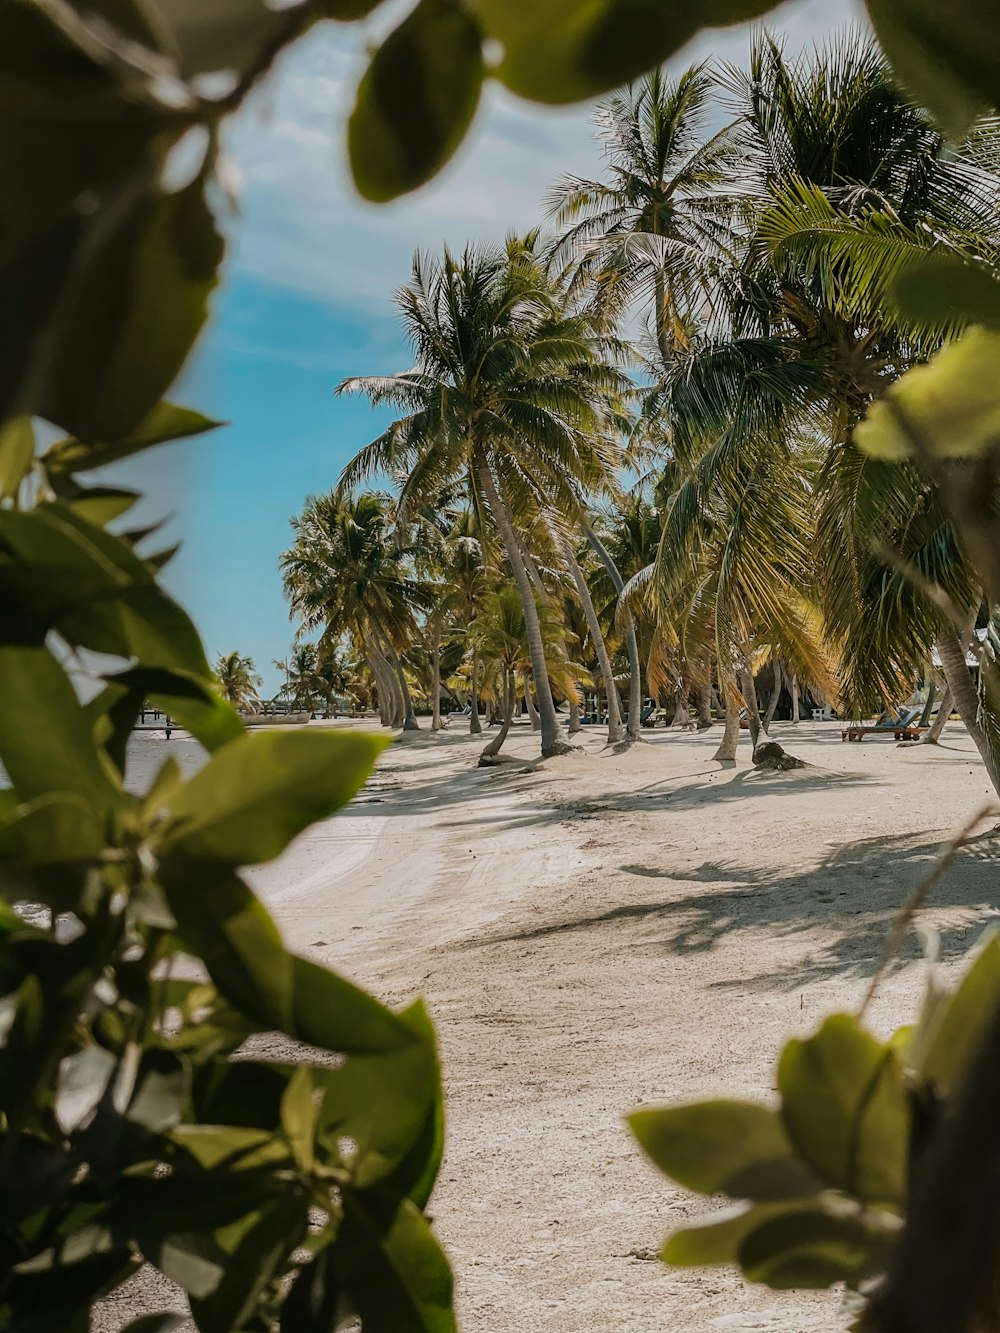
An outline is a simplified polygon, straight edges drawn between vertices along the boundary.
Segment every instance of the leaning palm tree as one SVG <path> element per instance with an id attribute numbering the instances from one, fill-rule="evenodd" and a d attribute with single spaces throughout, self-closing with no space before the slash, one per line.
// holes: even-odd
<path id="1" fill-rule="evenodd" d="M 255 711 L 260 702 L 258 690 L 263 681 L 257 672 L 253 658 L 236 652 L 224 655 L 220 654 L 213 668 L 219 690 L 223 697 L 236 708 L 246 711 Z"/>
<path id="2" fill-rule="evenodd" d="M 446 251 L 440 262 L 416 256 L 411 280 L 397 295 L 397 305 L 416 357 L 414 368 L 394 375 L 345 379 L 338 391 L 365 393 L 374 405 L 391 404 L 407 412 L 351 461 L 340 479 L 346 490 L 377 471 L 403 476 L 399 505 L 404 514 L 432 501 L 445 486 L 461 483 L 467 487 L 481 533 L 495 527 L 523 605 L 540 718 L 542 755 L 549 756 L 562 750 L 530 570 L 531 560 L 519 533 L 518 514 L 550 506 L 567 513 L 576 509 L 578 493 L 602 484 L 618 461 L 618 437 L 605 432 L 607 394 L 623 389 L 622 376 L 601 360 L 592 320 L 581 314 L 567 313 L 537 253 L 537 236 L 495 247 L 469 248 L 459 258 Z"/>
<path id="3" fill-rule="evenodd" d="M 393 501 L 382 491 L 353 495 L 338 492 L 308 499 L 302 515 L 292 520 L 294 541 L 280 558 L 285 593 L 293 616 L 306 632 L 320 630 L 319 648 L 322 653 L 334 647 L 347 635 L 367 663 L 376 681 L 383 724 L 413 729 L 417 726 L 402 656 L 417 636 L 417 613 L 430 604 L 426 586 L 414 576 L 408 554 L 398 544 Z"/>

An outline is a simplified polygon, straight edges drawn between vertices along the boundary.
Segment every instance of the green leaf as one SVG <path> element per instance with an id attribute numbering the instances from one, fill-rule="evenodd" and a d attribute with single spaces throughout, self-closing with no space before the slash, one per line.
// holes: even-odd
<path id="1" fill-rule="evenodd" d="M 93 810 L 95 822 L 101 809 L 119 797 L 94 746 L 89 722 L 64 671 L 45 648 L 0 648 L 0 679 L 3 691 L 3 706 L 0 710 L 0 759 L 20 799 L 25 802 L 69 792 L 82 799 L 85 806 Z"/>
<path id="2" fill-rule="evenodd" d="M 685 1106 L 636 1110 L 626 1118 L 638 1141 L 660 1170 L 684 1187 L 706 1194 L 725 1193 L 732 1197 L 760 1200 L 801 1197 L 820 1190 L 820 1182 L 796 1155 L 778 1114 L 766 1106 L 743 1101 L 719 1100 Z"/>
<path id="3" fill-rule="evenodd" d="M 446 1259 L 424 1218 L 412 1202 L 374 1193 L 358 1194 L 346 1190 L 343 1201 L 343 1222 L 331 1252 L 338 1282 L 352 1310 L 360 1317 L 365 1333 L 455 1333 L 456 1325 L 452 1308 L 452 1276 Z"/>
<path id="4" fill-rule="evenodd" d="M 246 1327 L 257 1306 L 259 1298 L 275 1277 L 283 1271 L 286 1260 L 302 1242 L 308 1228 L 308 1208 L 304 1199 L 292 1192 L 268 1203 L 235 1229 L 235 1242 L 228 1243 L 223 1233 L 216 1237 L 221 1247 L 229 1256 L 224 1276 L 209 1297 L 191 1300 L 191 1311 L 200 1333 L 227 1333 Z"/>
<path id="5" fill-rule="evenodd" d="M 782 1054 L 777 1072 L 784 1124 L 793 1145 L 826 1181 L 864 1200 L 899 1205 L 905 1196 L 910 1122 L 910 1110 L 898 1057 L 894 1051 L 861 1029 L 853 1016 L 842 1014 L 829 1017 L 813 1038 L 789 1041 Z"/>
<path id="6" fill-rule="evenodd" d="M 152 569 L 127 542 L 90 523 L 65 505 L 50 503 L 30 513 L 0 511 L 0 552 L 5 547 L 14 560 L 0 561 L 0 588 L 6 596 L 0 615 L 0 639 L 12 643 L 38 643 L 54 627 L 68 643 L 95 651 L 141 660 L 144 666 L 192 671 L 208 678 L 209 670 L 197 631 L 184 611 L 157 585 Z"/>
<path id="7" fill-rule="evenodd" d="M 739 1246 L 739 1263 L 749 1281 L 765 1284 L 776 1289 L 825 1289 L 839 1282 L 855 1282 L 867 1273 L 878 1268 L 886 1255 L 890 1238 L 888 1233 L 867 1225 L 861 1215 L 835 1212 L 817 1205 L 806 1205 L 796 1211 L 766 1220 L 752 1230 Z"/>
<path id="8" fill-rule="evenodd" d="M 740 1245 L 763 1222 L 798 1209 L 801 1205 L 796 1201 L 782 1203 L 756 1204 L 742 1205 L 711 1214 L 710 1220 L 701 1225 L 681 1229 L 671 1234 L 659 1257 L 665 1264 L 678 1267 L 717 1266 L 738 1263 Z"/>
<path id="9" fill-rule="evenodd" d="M 20 484 L 30 469 L 35 454 L 35 441 L 32 423 L 29 417 L 14 418 L 0 427 L 0 500 L 17 495 Z"/>
<path id="10" fill-rule="evenodd" d="M 934 254 L 911 264 L 895 281 L 893 290 L 896 303 L 905 319 L 922 326 L 932 324 L 946 330 L 954 328 L 958 322 L 976 324 L 1000 330 L 1000 282 L 983 266 L 974 264 L 950 254 Z"/>
<path id="11" fill-rule="evenodd" d="M 897 380 L 884 398 L 875 402 L 855 432 L 855 444 L 869 456 L 896 461 L 923 452 L 938 458 L 971 458 L 1000 442 L 1000 333 L 974 327 L 958 340 L 945 346 L 927 364 L 915 366 Z"/>
<path id="12" fill-rule="evenodd" d="M 144 417 L 130 434 L 119 440 L 101 440 L 89 443 L 71 438 L 60 440 L 47 451 L 42 460 L 50 475 L 66 475 L 107 465 L 162 443 L 193 437 L 216 429 L 225 424 L 193 410 L 161 401 Z"/>
<path id="13" fill-rule="evenodd" d="M 307 959 L 293 956 L 293 1035 L 309 1044 L 346 1054 L 392 1051 L 420 1040 L 420 1029 L 387 1008 L 366 992 L 329 970 Z"/>
<path id="14" fill-rule="evenodd" d="M 204 964 L 219 991 L 245 1013 L 281 1031 L 289 1031 L 292 1013 L 292 961 L 267 910 L 238 876 L 223 865 L 195 861 L 187 862 L 173 857 L 161 863 L 161 877 L 169 906 L 176 920 L 178 937 Z"/>
<path id="15" fill-rule="evenodd" d="M 531 4 L 499 0 L 477 0 L 476 9 L 488 36 L 502 44 L 504 54 L 497 73 L 502 82 L 519 95 L 544 103 L 563 103 L 589 98 L 620 85 L 653 68 L 683 47 L 700 28 L 742 22 L 775 8 L 774 0 L 690 0 L 683 4 L 652 0 L 532 0 Z"/>
<path id="16" fill-rule="evenodd" d="M 401 1015 L 422 1040 L 386 1053 L 350 1055 L 340 1068 L 313 1067 L 313 1077 L 325 1093 L 320 1113 L 319 1133 L 330 1143 L 345 1137 L 354 1141 L 357 1151 L 352 1163 L 352 1177 L 358 1188 L 368 1188 L 384 1181 L 407 1161 L 411 1169 L 403 1170 L 399 1184 L 418 1193 L 425 1184 L 425 1167 L 436 1169 L 433 1143 L 421 1162 L 418 1145 L 425 1147 L 428 1118 L 434 1111 L 440 1085 L 435 1052 L 426 1035 L 430 1023 L 420 1002 Z"/>
<path id="17" fill-rule="evenodd" d="M 382 1182 L 383 1187 L 411 1199 L 422 1210 L 430 1199 L 437 1178 L 444 1152 L 445 1122 L 442 1081 L 438 1062 L 435 1031 L 425 1008 L 420 1003 L 407 1010 L 405 1017 L 412 1029 L 421 1032 L 433 1056 L 433 1096 L 422 1127 L 412 1146 L 393 1171 Z"/>
<path id="18" fill-rule="evenodd" d="M 56 792 L 15 805 L 0 815 L 0 861 L 7 863 L 8 873 L 11 867 L 49 867 L 68 864 L 82 864 L 96 860 L 105 850 L 104 827 L 89 799 L 78 793 Z M 16 877 L 10 883 L 20 883 Z"/>
<path id="19" fill-rule="evenodd" d="M 209 5 L 190 0 L 172 0 L 163 7 L 181 57 L 181 71 L 186 78 L 222 70 L 241 76 L 254 65 L 270 45 L 280 41 L 283 30 L 288 25 L 289 15 L 261 0 L 215 0 Z"/>
<path id="20" fill-rule="evenodd" d="M 319 1119 L 319 1102 L 315 1094 L 316 1088 L 310 1070 L 305 1065 L 299 1065 L 293 1073 L 286 1087 L 281 1104 L 281 1125 L 296 1163 L 304 1172 L 311 1172 L 315 1164 L 314 1142 Z"/>
<path id="21" fill-rule="evenodd" d="M 337 1326 L 341 1294 L 335 1271 L 334 1258 L 329 1247 L 320 1252 L 313 1261 L 301 1269 L 291 1286 L 280 1313 L 280 1333 L 328 1333 Z"/>
<path id="22" fill-rule="evenodd" d="M 273 1154 L 276 1160 L 290 1157 L 287 1146 L 278 1142 L 270 1131 L 262 1129 L 225 1125 L 182 1124 L 177 1126 L 171 1134 L 171 1141 L 204 1171 L 214 1171 L 224 1168 L 228 1171 L 241 1169 L 248 1158 L 258 1164 L 262 1150 L 275 1150 Z"/>
<path id="23" fill-rule="evenodd" d="M 345 805 L 363 784 L 386 741 L 374 736 L 306 730 L 250 734 L 228 743 L 185 785 L 173 806 L 173 820 L 163 836 L 163 854 L 235 865 L 261 863 L 275 858 L 300 831 Z"/>
<path id="24" fill-rule="evenodd" d="M 245 729 L 236 711 L 217 694 L 208 681 L 191 672 L 150 668 L 140 666 L 106 678 L 107 687 L 86 706 L 91 719 L 108 717 L 113 731 L 104 744 L 120 771 L 124 771 L 127 741 L 146 701 L 154 703 L 179 726 L 185 728 L 210 752 L 244 735 Z"/>
<path id="25" fill-rule="evenodd" d="M 867 11 L 880 41 L 899 78 L 916 99 L 931 109 L 944 128 L 955 138 L 961 138 L 981 112 L 1000 105 L 1000 32 L 994 7 L 979 0 L 952 0 L 945 6 L 938 0 L 866 0 Z"/>
<path id="26" fill-rule="evenodd" d="M 409 16 L 395 29 L 376 52 L 362 80 L 348 130 L 349 155 L 355 184 L 364 198 L 378 203 L 418 188 L 437 173 L 459 146 L 477 110 L 483 79 L 480 32 L 466 6 L 456 0 L 421 0 Z"/>
<path id="27" fill-rule="evenodd" d="M 104 1095 L 116 1068 L 116 1059 L 109 1051 L 93 1045 L 63 1058 L 60 1062 L 53 1106 L 55 1118 L 63 1133 L 72 1134 L 90 1119 Z"/>
<path id="28" fill-rule="evenodd" d="M 165 1134 L 180 1122 L 188 1095 L 189 1081 L 187 1067 L 176 1055 L 168 1051 L 154 1049 L 143 1052 L 135 1088 L 125 1113 L 126 1119 L 155 1134 Z"/>
<path id="29" fill-rule="evenodd" d="M 76 494 L 71 497 L 65 497 L 74 512 L 87 522 L 102 527 L 120 517 L 131 509 L 140 497 L 138 492 L 122 488 L 93 486 L 85 488 L 76 488 Z"/>
<path id="30" fill-rule="evenodd" d="M 934 1008 L 929 1029 L 918 1034 L 913 1054 L 920 1077 L 932 1084 L 941 1096 L 947 1097 L 955 1092 L 970 1061 L 976 1052 L 1000 1004 L 1000 936 L 994 934 L 988 940 L 954 992 Z"/>
<path id="31" fill-rule="evenodd" d="M 80 279 L 49 353 L 47 379 L 35 411 L 84 441 L 123 440 L 139 429 L 177 377 L 207 317 L 209 297 L 215 285 L 225 246 L 204 197 L 205 180 L 200 176 L 175 194 L 155 192 L 141 196 L 126 214 L 112 238 L 81 267 Z"/>

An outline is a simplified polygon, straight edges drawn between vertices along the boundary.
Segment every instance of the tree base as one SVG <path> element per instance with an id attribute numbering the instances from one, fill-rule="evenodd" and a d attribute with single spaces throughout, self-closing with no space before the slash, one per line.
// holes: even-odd
<path id="1" fill-rule="evenodd" d="M 579 751 L 579 747 L 571 745 L 567 743 L 557 741 L 552 747 L 542 748 L 541 757 L 544 759 L 561 756 Z"/>
<path id="2" fill-rule="evenodd" d="M 768 771 L 785 771 L 807 767 L 805 761 L 786 753 L 780 745 L 775 742 L 764 742 L 757 745 L 753 752 L 752 761 L 755 767 Z"/>

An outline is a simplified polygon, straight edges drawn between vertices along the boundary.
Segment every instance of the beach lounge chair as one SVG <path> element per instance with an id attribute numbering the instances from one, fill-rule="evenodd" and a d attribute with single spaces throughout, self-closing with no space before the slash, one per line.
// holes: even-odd
<path id="1" fill-rule="evenodd" d="M 917 739 L 923 729 L 917 723 L 918 709 L 900 709 L 893 715 L 887 712 L 875 723 L 871 725 L 860 723 L 851 724 L 842 730 L 842 741 L 862 741 L 866 735 L 891 734 L 897 741 Z"/>
<path id="2" fill-rule="evenodd" d="M 655 726 L 657 707 L 654 703 L 642 709 L 640 715 L 640 726 L 651 728 Z"/>

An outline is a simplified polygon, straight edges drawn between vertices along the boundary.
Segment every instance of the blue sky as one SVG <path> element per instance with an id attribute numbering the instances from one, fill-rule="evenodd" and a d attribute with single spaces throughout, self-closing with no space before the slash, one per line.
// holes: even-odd
<path id="1" fill-rule="evenodd" d="M 211 656 L 236 649 L 255 657 L 269 694 L 279 685 L 272 659 L 285 654 L 293 636 L 276 564 L 289 539 L 288 518 L 300 510 L 306 495 L 332 487 L 343 464 L 385 421 L 360 401 L 334 398 L 333 389 L 344 375 L 402 369 L 409 357 L 394 325 L 391 292 L 407 278 L 412 250 L 492 238 L 539 221 L 541 196 L 560 173 L 600 174 L 600 151 L 590 125 L 591 107 L 546 112 L 490 90 L 471 137 L 441 178 L 421 193 L 385 208 L 368 207 L 354 196 L 344 161 L 343 128 L 372 28 L 323 26 L 294 50 L 234 127 L 228 145 L 238 184 L 239 215 L 226 224 L 233 240 L 210 327 L 173 398 L 231 423 L 215 435 L 153 451 L 124 475 L 148 491 L 142 515 L 171 516 L 166 531 L 183 545 L 165 578 L 194 617 Z M 800 46 L 859 16 L 859 0 L 795 0 L 773 15 L 773 26 Z M 673 63 L 677 69 L 708 54 L 740 62 L 747 48 L 746 30 L 728 30 L 690 47 Z"/>

